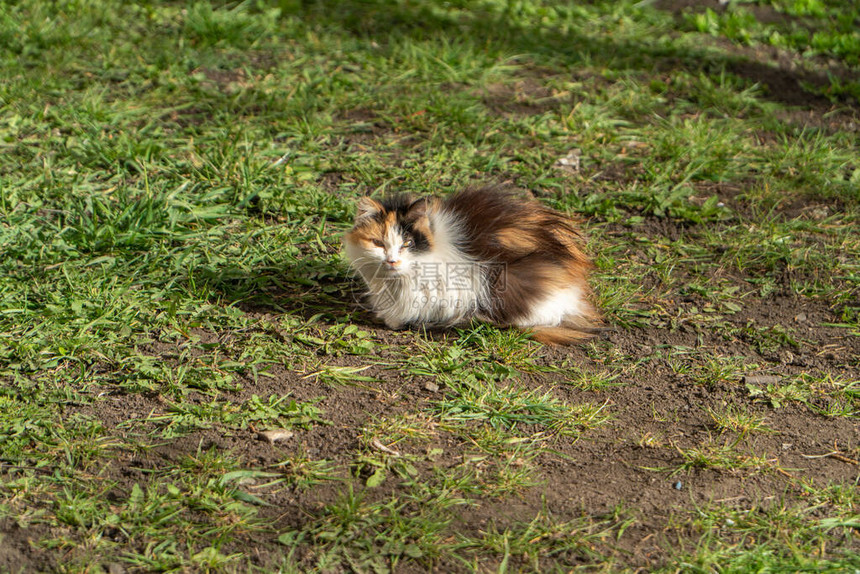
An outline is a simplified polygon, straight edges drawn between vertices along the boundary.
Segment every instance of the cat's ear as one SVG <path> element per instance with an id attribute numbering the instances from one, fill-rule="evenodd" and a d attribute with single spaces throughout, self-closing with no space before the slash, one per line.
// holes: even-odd
<path id="1" fill-rule="evenodd" d="M 426 216 L 427 212 L 430 202 L 427 198 L 420 198 L 420 199 L 413 201 L 409 206 L 407 210 L 408 217 L 415 219 Z"/>
<path id="2" fill-rule="evenodd" d="M 355 222 L 357 223 L 365 219 L 373 217 L 385 209 L 378 201 L 366 196 L 358 200 Z"/>

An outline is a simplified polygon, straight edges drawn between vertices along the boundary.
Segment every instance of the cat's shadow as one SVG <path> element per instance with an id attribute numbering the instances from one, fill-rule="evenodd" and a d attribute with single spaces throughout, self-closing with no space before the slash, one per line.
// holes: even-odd
<path id="1" fill-rule="evenodd" d="M 206 286 L 209 291 L 209 299 L 214 303 L 233 306 L 251 316 L 268 317 L 289 314 L 300 318 L 304 321 L 323 321 L 333 323 L 347 322 L 372 331 L 387 339 L 410 333 L 432 341 L 447 341 L 455 331 L 441 327 L 409 327 L 399 330 L 390 329 L 377 319 L 364 300 L 364 287 L 357 278 L 353 278 L 345 271 L 331 272 L 331 268 L 324 263 L 319 265 L 305 264 L 301 270 L 293 268 L 278 269 L 267 267 L 250 271 L 235 266 L 198 270 L 194 277 L 195 282 Z"/>
<path id="2" fill-rule="evenodd" d="M 349 276 L 347 272 L 333 269 L 329 264 L 316 265 L 304 263 L 300 269 L 295 267 L 264 267 L 250 270 L 233 266 L 223 266 L 216 269 L 203 269 L 195 272 L 194 281 L 208 290 L 209 299 L 222 305 L 230 305 L 248 314 L 257 315 L 293 315 L 307 321 L 317 317 L 339 323 L 346 319 L 361 326 L 380 327 L 362 301 L 362 291 L 358 281 Z"/>

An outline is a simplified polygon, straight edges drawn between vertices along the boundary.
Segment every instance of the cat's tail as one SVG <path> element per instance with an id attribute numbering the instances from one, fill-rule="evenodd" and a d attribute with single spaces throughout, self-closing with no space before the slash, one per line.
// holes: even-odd
<path id="1" fill-rule="evenodd" d="M 558 327 L 534 327 L 530 329 L 533 339 L 543 344 L 556 345 L 568 345 L 581 343 L 599 334 L 603 329 L 596 327 L 556 326 Z"/>

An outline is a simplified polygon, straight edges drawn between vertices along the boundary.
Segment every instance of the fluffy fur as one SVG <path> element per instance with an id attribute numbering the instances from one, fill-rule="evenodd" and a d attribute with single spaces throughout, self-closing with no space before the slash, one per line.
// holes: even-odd
<path id="1" fill-rule="evenodd" d="M 443 201 L 433 198 L 416 199 L 404 194 L 379 201 L 365 197 L 359 201 L 354 227 L 344 238 L 346 255 L 367 286 L 370 307 L 387 326 L 395 329 L 410 325 L 451 326 L 476 318 L 502 326 L 513 326 L 532 330 L 536 339 L 547 343 L 564 344 L 587 338 L 600 318 L 589 300 L 591 293 L 587 280 L 590 263 L 581 249 L 582 239 L 572 219 L 535 201 L 501 189 L 485 188 L 463 191 Z"/>

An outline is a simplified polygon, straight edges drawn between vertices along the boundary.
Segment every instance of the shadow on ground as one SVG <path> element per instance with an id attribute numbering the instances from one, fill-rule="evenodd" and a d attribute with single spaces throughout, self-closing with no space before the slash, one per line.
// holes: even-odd
<path id="1" fill-rule="evenodd" d="M 570 67 L 585 66 L 624 71 L 660 72 L 671 75 L 673 71 L 710 74 L 725 71 L 750 82 L 765 86 L 765 98 L 788 105 L 815 108 L 819 111 L 833 109 L 833 103 L 826 97 L 809 91 L 805 87 L 824 88 L 830 84 L 829 74 L 848 79 L 854 75 L 850 69 L 835 65 L 816 71 L 800 69 L 788 57 L 780 57 L 778 50 L 764 47 L 756 50 L 739 48 L 716 40 L 724 51 L 718 53 L 708 47 L 680 49 L 656 38 L 649 37 L 649 41 L 584 34 L 578 30 L 577 9 L 570 8 L 571 25 L 526 28 L 512 23 L 524 20 L 509 1 L 507 11 L 491 12 L 469 7 L 460 12 L 451 10 L 443 14 L 431 0 L 421 0 L 405 3 L 393 3 L 382 0 L 341 0 L 333 2 L 303 1 L 301 18 L 314 20 L 325 26 L 338 26 L 353 34 L 381 43 L 399 34 L 419 40 L 437 37 L 466 41 L 501 54 L 528 54 L 537 65 L 563 64 Z M 688 1 L 660 1 L 656 6 L 675 16 L 676 30 L 683 26 L 682 12 L 692 7 Z M 726 9 L 714 0 L 695 4 L 695 9 Z M 640 18 L 653 18 L 643 11 Z M 666 35 L 674 32 L 667 28 Z"/>

